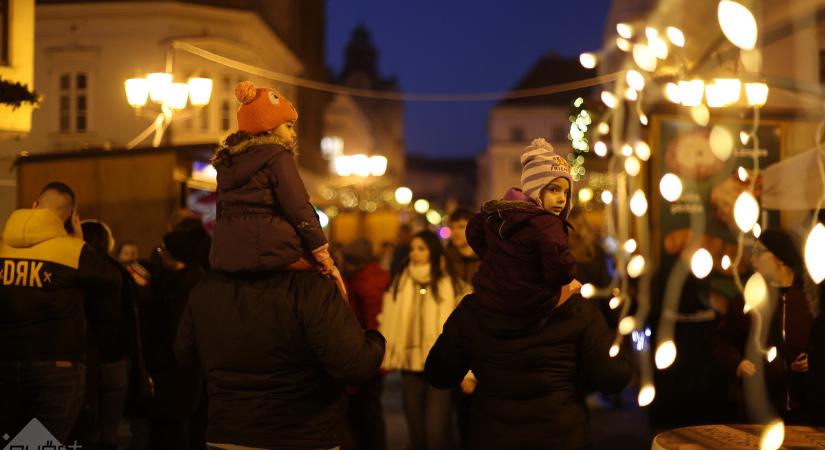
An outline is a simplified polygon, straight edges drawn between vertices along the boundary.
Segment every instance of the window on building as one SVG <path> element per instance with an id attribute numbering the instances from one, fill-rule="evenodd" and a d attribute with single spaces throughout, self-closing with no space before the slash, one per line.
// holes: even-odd
<path id="1" fill-rule="evenodd" d="M 65 133 L 82 133 L 87 131 L 88 127 L 88 75 L 84 72 L 67 72 L 61 74 L 59 78 L 59 131 Z"/>
<path id="2" fill-rule="evenodd" d="M 524 142 L 525 140 L 525 132 L 523 128 L 521 127 L 512 127 L 510 130 L 510 140 L 513 142 Z"/>
<path id="3" fill-rule="evenodd" d="M 0 0 L 0 65 L 9 65 L 9 42 L 10 38 L 9 33 L 8 19 L 9 13 L 9 0 Z"/>
<path id="4" fill-rule="evenodd" d="M 230 103 L 228 99 L 224 99 L 221 104 L 221 131 L 228 131 L 231 126 L 231 108 Z"/>

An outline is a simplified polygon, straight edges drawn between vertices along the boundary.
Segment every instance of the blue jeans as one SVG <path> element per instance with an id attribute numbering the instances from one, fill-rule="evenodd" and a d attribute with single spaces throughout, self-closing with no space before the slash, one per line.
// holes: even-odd
<path id="1" fill-rule="evenodd" d="M 9 362 L 0 360 L 0 436 L 5 433 L 13 437 L 33 418 L 37 418 L 62 444 L 67 438 L 83 405 L 85 392 L 85 365 L 74 362 L 62 361 L 41 361 L 37 362 L 21 361 Z"/>

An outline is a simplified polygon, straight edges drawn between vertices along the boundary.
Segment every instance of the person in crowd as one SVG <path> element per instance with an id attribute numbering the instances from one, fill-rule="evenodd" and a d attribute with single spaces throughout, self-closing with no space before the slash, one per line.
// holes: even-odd
<path id="1" fill-rule="evenodd" d="M 757 375 L 758 367 L 763 367 L 768 397 L 774 409 L 788 424 L 806 422 L 804 401 L 808 366 L 808 349 L 814 318 L 813 312 L 818 300 L 818 294 L 806 275 L 799 245 L 790 233 L 780 229 L 769 229 L 762 232 L 752 249 L 751 262 L 754 269 L 762 275 L 772 290 L 767 306 L 765 320 L 769 320 L 760 336 L 760 343 L 765 349 L 776 348 L 777 356 L 771 361 L 755 361 L 748 351 L 749 345 L 748 341 L 753 322 L 751 316 L 743 313 L 743 299 L 739 297 L 729 305 L 717 331 L 714 348 L 714 357 L 733 384 L 741 384 L 737 380 L 747 380 Z M 749 420 L 760 420 L 748 403 L 749 397 L 734 389 L 745 408 L 745 418 Z"/>
<path id="2" fill-rule="evenodd" d="M 575 278 L 577 265 L 568 247 L 568 217 L 571 209 L 572 181 L 570 166 L 565 159 L 555 153 L 551 144 L 539 137 L 526 147 L 521 157 L 522 166 L 521 189 L 510 189 L 502 200 L 487 201 L 482 207 L 482 211 L 471 219 L 466 230 L 468 243 L 482 260 L 473 282 L 473 290 L 485 305 L 492 310 L 512 311 L 511 299 L 523 297 L 534 299 L 519 303 L 524 308 L 535 308 L 534 313 L 550 311 L 560 299 L 578 291 L 581 285 Z"/>
<path id="3" fill-rule="evenodd" d="M 139 253 L 137 244 L 133 241 L 125 240 L 117 244 L 114 254 L 117 260 L 125 267 L 136 284 L 143 289 L 149 286 L 151 278 L 150 271 L 139 262 Z"/>
<path id="4" fill-rule="evenodd" d="M 431 388 L 424 378 L 424 363 L 428 353 L 442 330 L 442 326 L 466 291 L 466 285 L 452 273 L 452 267 L 447 263 L 443 248 L 436 234 L 426 230 L 416 234 L 411 241 L 408 263 L 393 280 L 384 296 L 379 330 L 387 337 L 387 345 L 383 368 L 389 370 L 401 370 L 403 405 L 409 432 L 411 450 L 436 450 L 449 448 L 451 444 L 451 392 Z"/>
<path id="5" fill-rule="evenodd" d="M 362 328 L 367 329 L 378 329 L 378 316 L 381 312 L 383 295 L 390 283 L 389 274 L 375 260 L 372 243 L 366 239 L 358 239 L 342 247 L 341 251 L 343 259 L 342 267 L 345 275 L 350 304 Z M 370 380 L 352 387 L 348 400 L 348 423 L 353 439 L 353 448 L 360 450 L 383 450 L 387 448 L 386 431 L 382 410 L 381 399 L 383 388 L 383 373 L 377 373 Z"/>
<path id="6" fill-rule="evenodd" d="M 295 129 L 298 113 L 292 104 L 272 88 L 256 88 L 250 81 L 244 81 L 235 87 L 235 95 L 241 105 L 237 113 L 238 131 L 227 137 L 214 153 L 211 163 L 216 167 L 218 186 L 217 215 L 210 258 L 211 266 L 217 271 L 236 272 L 261 271 L 284 269 L 293 270 L 316 270 L 327 276 L 333 277 L 345 296 L 343 280 L 330 255 L 327 240 L 300 176 L 294 159 L 297 151 L 297 138 Z"/>
<path id="7" fill-rule="evenodd" d="M 382 268 L 389 273 L 391 269 L 393 258 L 395 254 L 395 244 L 387 239 L 386 241 L 382 242 L 380 248 L 381 248 L 379 262 Z"/>
<path id="8" fill-rule="evenodd" d="M 176 356 L 181 363 L 198 364 L 207 378 L 209 397 L 207 442 L 210 449 L 330 449 L 340 445 L 341 401 L 346 383 L 359 384 L 374 378 L 384 354 L 384 339 L 376 330 L 364 331 L 334 282 L 309 271 L 288 271 L 222 272 L 212 271 L 193 290 L 179 326 L 175 349 Z"/>
<path id="9" fill-rule="evenodd" d="M 158 251 L 169 275 L 164 279 L 164 285 L 155 287 L 155 297 L 145 306 L 144 347 L 146 365 L 154 381 L 155 395 L 146 399 L 146 411 L 149 431 L 148 448 L 154 450 L 190 449 L 189 419 L 195 412 L 202 393 L 201 376 L 196 366 L 177 363 L 173 350 L 177 329 L 192 290 L 204 276 L 204 272 L 198 263 L 199 242 L 191 232 L 177 230 L 166 234 Z"/>
<path id="10" fill-rule="evenodd" d="M 444 251 L 448 261 L 452 266 L 452 271 L 468 285 L 472 284 L 472 279 L 477 271 L 480 264 L 480 260 L 468 243 L 466 235 L 467 224 L 475 213 L 465 208 L 458 208 L 449 215 L 450 238 Z M 468 372 L 460 387 L 453 392 L 453 405 L 455 410 L 460 441 L 462 448 L 467 449 L 467 443 L 470 407 L 472 402 L 472 394 L 475 389 L 477 382 L 472 372 Z"/>
<path id="11" fill-rule="evenodd" d="M 118 446 L 118 427 L 123 416 L 129 376 L 129 358 L 134 337 L 134 308 L 137 294 L 135 285 L 125 267 L 109 255 L 114 248 L 114 240 L 111 231 L 105 223 L 95 220 L 83 220 L 81 227 L 84 241 L 106 260 L 108 264 L 120 274 L 121 290 L 117 292 L 106 290 L 93 289 L 86 297 L 86 302 L 111 302 L 120 308 L 121 320 L 116 338 L 109 342 L 99 342 L 94 334 L 89 335 L 86 379 L 87 383 L 86 396 L 86 403 L 73 433 L 84 446 L 101 450 L 115 450 Z M 112 349 L 105 359 L 101 352 L 101 346 L 108 346 Z"/>
<path id="12" fill-rule="evenodd" d="M 14 435 L 35 416 L 61 442 L 66 441 L 84 401 L 87 347 L 86 324 L 102 343 L 116 341 L 120 318 L 120 305 L 108 300 L 120 289 L 120 274 L 105 259 L 84 242 L 74 192 L 65 183 L 53 182 L 44 187 L 31 209 L 20 209 L 13 212 L 6 222 L 0 254 L 2 281 L 0 288 L 0 399 L 0 434 Z M 100 346 L 103 356 L 109 358 L 109 346 Z M 94 290 L 99 294 L 85 298 Z"/>
<path id="13" fill-rule="evenodd" d="M 407 264 L 410 251 L 410 244 L 413 234 L 413 230 L 411 226 L 405 223 L 400 225 L 397 234 L 394 253 L 390 265 L 390 277 L 395 278 L 398 274 Z"/>

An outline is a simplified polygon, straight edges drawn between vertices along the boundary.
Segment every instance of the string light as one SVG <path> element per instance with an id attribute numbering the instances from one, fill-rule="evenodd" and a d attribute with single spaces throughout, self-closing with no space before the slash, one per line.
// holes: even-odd
<path id="1" fill-rule="evenodd" d="M 657 57 L 648 45 L 642 44 L 635 44 L 632 51 L 634 61 L 640 68 L 646 71 L 651 72 L 655 71 L 657 66 Z"/>
<path id="2" fill-rule="evenodd" d="M 766 358 L 769 363 L 770 363 L 774 361 L 777 355 L 777 349 L 774 345 L 767 351 Z"/>
<path id="3" fill-rule="evenodd" d="M 602 91 L 601 95 L 601 99 L 604 104 L 609 108 L 615 108 L 617 104 L 616 98 L 615 97 L 611 92 L 607 91 Z"/>
<path id="4" fill-rule="evenodd" d="M 609 356 L 612 358 L 618 355 L 620 348 L 617 344 L 613 344 L 609 350 Z"/>
<path id="5" fill-rule="evenodd" d="M 619 297 L 612 297 L 609 302 L 609 307 L 611 310 L 615 310 L 620 305 L 621 301 Z"/>
<path id="6" fill-rule="evenodd" d="M 680 96 L 679 94 L 680 101 L 683 106 L 695 107 L 701 105 L 705 89 L 703 80 L 683 80 L 678 83 L 679 90 Z"/>
<path id="7" fill-rule="evenodd" d="M 668 38 L 672 44 L 678 47 L 685 47 L 685 37 L 683 32 L 678 28 L 671 26 L 666 28 L 666 33 Z"/>
<path id="8" fill-rule="evenodd" d="M 747 170 L 743 167 L 740 166 L 737 170 L 737 175 L 739 179 L 741 182 L 745 182 L 748 178 L 748 174 Z"/>
<path id="9" fill-rule="evenodd" d="M 745 50 L 752 50 L 755 46 L 758 32 L 755 18 L 749 9 L 740 3 L 729 0 L 721 0 L 717 9 L 718 20 L 723 33 L 728 40 L 736 46 Z"/>
<path id="10" fill-rule="evenodd" d="M 672 82 L 667 82 L 664 88 L 664 92 L 665 96 L 669 101 L 673 103 L 680 104 L 682 96 L 680 86 Z"/>
<path id="11" fill-rule="evenodd" d="M 627 253 L 632 254 L 637 248 L 637 244 L 635 240 L 633 239 L 629 239 L 623 244 L 623 248 Z"/>
<path id="12" fill-rule="evenodd" d="M 715 125 L 710 132 L 709 140 L 710 148 L 713 155 L 721 161 L 727 161 L 731 156 L 735 142 L 733 134 L 725 127 L 720 125 Z"/>
<path id="13" fill-rule="evenodd" d="M 659 186 L 663 198 L 670 202 L 674 202 L 678 200 L 682 194 L 683 188 L 682 182 L 678 176 L 671 173 L 667 173 L 661 178 Z"/>
<path id="14" fill-rule="evenodd" d="M 579 59 L 580 63 L 584 68 L 591 69 L 595 68 L 597 64 L 597 60 L 596 56 L 592 53 L 587 52 L 580 54 Z"/>
<path id="15" fill-rule="evenodd" d="M 655 355 L 655 363 L 657 368 L 661 370 L 668 368 L 674 363 L 677 355 L 677 349 L 675 343 L 671 340 L 667 340 L 658 346 Z"/>
<path id="16" fill-rule="evenodd" d="M 649 146 L 645 141 L 640 140 L 636 142 L 634 149 L 636 155 L 640 160 L 645 161 L 649 160 L 651 154 L 651 150 Z"/>
<path id="17" fill-rule="evenodd" d="M 693 254 L 691 261 L 691 270 L 694 276 L 699 279 L 703 279 L 709 275 L 713 266 L 713 260 L 711 255 L 705 248 L 701 248 Z"/>
<path id="18" fill-rule="evenodd" d="M 627 52 L 631 50 L 632 46 L 629 40 L 626 39 L 621 37 L 617 37 L 616 40 L 616 44 L 619 49 L 625 52 Z"/>
<path id="19" fill-rule="evenodd" d="M 645 407 L 651 404 L 655 397 L 655 389 L 653 385 L 647 384 L 640 389 L 637 400 L 640 407 Z"/>
<path id="20" fill-rule="evenodd" d="M 730 258 L 728 255 L 724 255 L 722 258 L 721 262 L 721 266 L 723 270 L 728 270 L 731 266 L 732 263 Z"/>
<path id="21" fill-rule="evenodd" d="M 764 83 L 745 83 L 745 89 L 747 101 L 749 106 L 758 107 L 764 106 L 766 103 L 769 91 L 768 85 Z"/>
<path id="22" fill-rule="evenodd" d="M 627 267 L 627 271 L 628 275 L 632 278 L 636 278 L 640 276 L 644 272 L 645 266 L 645 261 L 643 256 L 639 255 L 635 255 L 629 259 Z"/>
<path id="23" fill-rule="evenodd" d="M 633 147 L 629 144 L 624 144 L 621 149 L 621 154 L 626 157 L 632 156 L 633 152 Z"/>
<path id="24" fill-rule="evenodd" d="M 630 208 L 632 213 L 638 217 L 643 216 L 647 211 L 648 207 L 648 203 L 645 196 L 644 192 L 640 189 L 635 191 L 630 201 Z"/>
<path id="25" fill-rule="evenodd" d="M 639 174 L 641 167 L 640 163 L 638 159 L 632 156 L 626 158 L 624 165 L 626 173 L 631 176 L 636 176 Z"/>
<path id="26" fill-rule="evenodd" d="M 763 431 L 760 441 L 760 450 L 778 450 L 783 444 L 785 436 L 785 430 L 784 423 L 780 420 L 775 420 L 775 421 L 767 425 Z"/>
<path id="27" fill-rule="evenodd" d="M 633 329 L 635 328 L 636 324 L 635 320 L 633 316 L 627 316 L 620 321 L 618 325 L 618 330 L 621 335 L 626 335 L 630 334 Z"/>
<path id="28" fill-rule="evenodd" d="M 626 74 L 626 81 L 629 86 L 637 91 L 642 91 L 645 85 L 645 81 L 643 75 L 639 72 L 635 70 L 628 70 Z"/>
<path id="29" fill-rule="evenodd" d="M 597 141 L 594 145 L 594 151 L 597 156 L 602 157 L 606 156 L 607 154 L 607 147 L 605 143 L 601 141 Z"/>
<path id="30" fill-rule="evenodd" d="M 825 249 L 825 226 L 819 222 L 814 227 L 809 234 L 806 239 L 804 252 L 805 260 L 808 272 L 814 282 L 818 284 L 825 278 L 825 252 L 822 251 Z"/>
<path id="31" fill-rule="evenodd" d="M 746 313 L 759 307 L 764 302 L 767 297 L 768 289 L 765 279 L 759 272 L 755 272 L 748 280 L 745 285 L 743 294 L 745 302 L 744 312 Z"/>
<path id="32" fill-rule="evenodd" d="M 633 35 L 633 28 L 629 25 L 625 23 L 617 23 L 616 28 L 618 35 L 625 39 L 631 39 Z"/>
<path id="33" fill-rule="evenodd" d="M 746 233 L 752 230 L 759 216 L 759 206 L 756 200 L 751 193 L 747 191 L 743 191 L 738 197 L 734 205 L 734 218 L 737 225 L 742 232 Z"/>
<path id="34" fill-rule="evenodd" d="M 595 294 L 595 287 L 593 284 L 587 283 L 583 285 L 582 286 L 580 292 L 583 298 L 592 298 Z"/>
<path id="35" fill-rule="evenodd" d="M 601 199 L 604 204 L 611 204 L 613 200 L 613 194 L 609 191 L 603 191 L 601 194 Z"/>

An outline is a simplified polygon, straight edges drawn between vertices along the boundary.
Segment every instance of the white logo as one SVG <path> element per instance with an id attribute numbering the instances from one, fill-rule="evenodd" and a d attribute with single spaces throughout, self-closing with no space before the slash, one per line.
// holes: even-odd
<path id="1" fill-rule="evenodd" d="M 38 419 L 34 418 L 11 440 L 8 434 L 3 435 L 1 444 L 8 442 L 2 450 L 77 450 L 82 449 L 82 445 L 75 442 L 67 447 L 61 444 Z"/>

